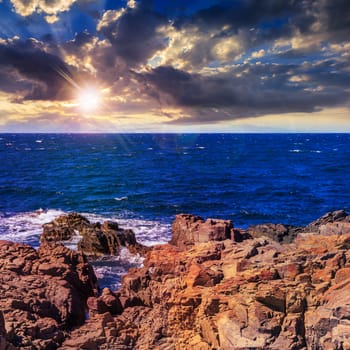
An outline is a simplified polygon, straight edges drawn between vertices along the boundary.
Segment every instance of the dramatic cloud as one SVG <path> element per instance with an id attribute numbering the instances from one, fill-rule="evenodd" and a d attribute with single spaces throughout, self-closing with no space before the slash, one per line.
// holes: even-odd
<path id="1" fill-rule="evenodd" d="M 160 26 L 167 23 L 167 19 L 163 16 L 159 15 L 152 11 L 152 1 L 143 1 L 136 4 L 133 2 L 129 2 L 129 7 L 121 9 L 117 11 L 109 11 L 105 12 L 101 20 L 98 24 L 97 29 L 109 40 L 113 47 L 115 55 L 127 62 L 129 66 L 134 66 L 145 62 L 156 51 L 166 47 L 166 42 L 161 32 L 157 30 Z"/>
<path id="2" fill-rule="evenodd" d="M 142 121 L 148 126 L 214 124 L 246 118 L 275 115 L 281 118 L 292 113 L 303 113 L 306 118 L 317 116 L 330 108 L 349 112 L 350 82 L 350 2 L 346 0 L 209 0 L 188 2 L 184 0 L 165 2 L 148 0 L 113 2 L 82 0 L 10 0 L 1 3 L 0 23 L 14 23 L 21 28 L 0 26 L 0 90 L 14 106 L 30 100 L 63 103 L 54 107 L 66 118 L 80 122 L 77 104 L 74 100 L 78 90 L 91 86 L 98 90 L 103 101 L 98 117 L 93 120 L 89 115 L 89 130 L 95 125 L 114 125 L 116 119 L 133 123 L 141 130 Z"/>
<path id="3" fill-rule="evenodd" d="M 350 74 L 344 76 L 334 73 L 319 71 L 319 66 L 314 66 L 302 68 L 296 66 L 270 65 L 259 65 L 251 66 L 247 64 L 235 67 L 230 71 L 209 76 L 205 76 L 197 74 L 191 74 L 169 67 L 159 67 L 148 73 L 142 74 L 142 78 L 148 91 L 154 95 L 158 93 L 158 98 L 165 104 L 173 104 L 177 106 L 190 107 L 194 109 L 191 117 L 185 118 L 189 122 L 196 122 L 207 121 L 207 114 L 203 114 L 203 110 L 208 109 L 215 112 L 215 118 L 211 121 L 216 121 L 269 114 L 277 114 L 295 112 L 313 112 L 325 107 L 333 106 L 348 101 L 350 92 L 340 90 L 349 80 Z M 301 72 L 309 72 L 309 75 L 297 75 Z M 328 83 L 328 89 L 324 88 L 324 83 Z M 184 122 L 183 118 L 176 122 Z"/>
<path id="4" fill-rule="evenodd" d="M 77 0 L 11 0 L 15 10 L 19 15 L 24 16 L 28 16 L 34 13 L 38 13 L 42 12 L 46 14 L 45 19 L 50 23 L 55 23 L 58 19 L 57 15 L 61 12 L 68 11 L 72 4 Z"/>
<path id="5" fill-rule="evenodd" d="M 42 43 L 32 39 L 23 41 L 17 39 L 0 42 L 0 67 L 2 67 L 2 72 L 5 76 L 4 80 L 9 82 L 8 87 L 13 89 L 18 88 L 24 92 L 23 99 L 38 100 L 58 100 L 67 98 L 72 87 L 71 83 L 72 77 L 65 63 L 59 57 L 44 51 L 42 47 Z"/>

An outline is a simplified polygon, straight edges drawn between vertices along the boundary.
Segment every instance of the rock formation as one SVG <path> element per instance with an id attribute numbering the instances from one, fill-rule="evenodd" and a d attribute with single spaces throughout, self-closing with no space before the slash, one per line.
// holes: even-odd
<path id="1" fill-rule="evenodd" d="M 292 243 L 279 243 L 279 235 L 274 235 L 275 240 L 267 236 L 251 237 L 244 231 L 235 229 L 229 220 L 206 220 L 190 215 L 178 215 L 174 221 L 172 244 L 158 245 L 147 253 L 143 267 L 131 270 L 123 277 L 121 290 L 114 292 L 106 288 L 96 296 L 93 278 L 80 253 L 74 253 L 61 246 L 43 245 L 38 252 L 27 246 L 4 242 L 0 246 L 0 269 L 7 272 L 2 275 L 0 305 L 4 315 L 6 333 L 0 316 L 0 344 L 15 346 L 21 345 L 25 349 L 54 349 L 71 350 L 76 349 L 153 350 L 209 350 L 288 349 L 297 350 L 350 350 L 350 237 L 348 216 L 331 213 L 304 228 L 300 228 L 298 235 Z M 82 310 L 85 302 L 90 316 L 83 324 Z M 273 232 L 284 231 L 283 227 L 271 227 Z M 82 304 L 74 299 L 75 295 L 82 299 Z"/>
<path id="2" fill-rule="evenodd" d="M 189 215 L 179 215 L 173 225 L 175 238 L 170 241 L 178 246 L 171 244 L 154 247 L 148 254 L 143 268 L 130 270 L 124 277 L 121 290 L 112 296 L 118 298 L 121 304 L 111 312 L 105 312 L 105 304 L 101 307 L 94 306 L 90 321 L 72 333 L 70 339 L 63 343 L 63 349 L 72 349 L 76 346 L 104 349 L 191 349 L 196 350 L 219 349 L 224 350 L 263 349 L 350 349 L 350 343 L 350 235 L 346 232 L 321 236 L 314 233 L 301 233 L 292 244 L 281 244 L 267 237 L 253 238 L 238 242 L 221 235 L 211 235 L 211 241 L 197 243 L 192 241 L 211 232 L 217 232 L 216 221 L 208 221 L 204 233 L 195 232 L 202 229 L 203 222 L 200 218 Z M 95 341 L 90 338 L 93 330 L 98 336 Z M 189 238 L 184 234 L 189 227 Z"/>
<path id="3" fill-rule="evenodd" d="M 75 235 L 75 231 L 79 232 L 85 227 L 90 225 L 89 220 L 83 216 L 77 213 L 71 213 L 67 215 L 61 215 L 53 220 L 52 222 L 43 225 L 43 232 L 40 238 L 42 242 L 53 242 L 69 240 Z"/>
<path id="4" fill-rule="evenodd" d="M 301 233 L 309 233 L 325 235 L 335 235 L 339 234 L 350 233 L 350 216 L 343 210 L 336 211 L 330 212 L 320 218 L 304 227 L 300 227 L 289 225 L 268 223 L 250 226 L 246 231 L 246 234 L 256 238 L 265 236 L 281 243 L 291 243 Z"/>
<path id="5" fill-rule="evenodd" d="M 283 243 L 290 243 L 297 237 L 298 233 L 302 231 L 302 227 L 290 226 L 292 225 L 277 224 L 268 223 L 255 225 L 249 227 L 246 232 L 251 236 L 257 238 L 265 236 L 270 238 L 278 242 Z"/>
<path id="6" fill-rule="evenodd" d="M 76 213 L 71 213 L 67 215 L 62 215 L 55 219 L 51 222 L 43 225 L 43 232 L 40 238 L 41 242 L 57 242 L 69 240 L 77 233 L 82 237 L 78 244 L 78 249 L 87 255 L 97 256 L 106 255 L 114 255 L 119 254 L 121 247 L 126 247 L 133 253 L 145 254 L 148 250 L 148 248 L 138 243 L 132 230 L 120 228 L 117 222 L 107 221 L 102 224 L 98 223 L 91 224 L 88 219 L 81 215 Z"/>
<path id="7" fill-rule="evenodd" d="M 27 245 L 14 243 L 0 240 L 0 310 L 2 310 L 5 321 L 6 332 L 4 332 L 2 316 L 0 313 L 0 344 L 4 343 L 4 336 L 14 346 L 23 349 L 56 349 L 63 340 L 67 331 L 84 323 L 86 310 L 86 302 L 89 297 L 97 294 L 97 281 L 91 266 L 87 262 L 85 257 L 80 253 L 76 253 L 61 245 L 55 244 L 43 244 L 38 251 Z M 2 344 L 0 349 L 12 349 L 13 347 L 8 348 Z"/>
<path id="8" fill-rule="evenodd" d="M 243 231 L 234 229 L 232 221 L 228 220 L 212 219 L 208 219 L 205 221 L 201 217 L 189 214 L 179 214 L 173 223 L 172 228 L 172 237 L 169 243 L 185 249 L 190 247 L 198 243 L 207 242 L 211 240 L 221 241 L 228 239 L 232 239 L 239 242 L 248 237 L 248 235 L 243 233 Z"/>

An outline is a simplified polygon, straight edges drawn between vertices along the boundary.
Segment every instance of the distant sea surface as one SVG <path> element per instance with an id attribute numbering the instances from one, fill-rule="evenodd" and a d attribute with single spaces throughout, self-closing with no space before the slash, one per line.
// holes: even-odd
<path id="1" fill-rule="evenodd" d="M 253 224 L 269 222 L 305 225 L 326 212 L 340 208 L 350 210 L 350 134 L 0 134 L 0 238 L 24 242 L 38 247 L 42 224 L 63 213 L 74 211 L 87 215 L 91 221 L 117 220 L 121 226 L 134 229 L 139 240 L 146 244 L 162 243 L 170 239 L 171 223 L 177 213 L 191 213 L 206 217 L 231 219 L 236 227 L 246 227 Z M 107 276 L 108 265 L 96 262 L 96 272 Z M 124 256 L 124 263 L 129 264 L 131 256 Z"/>

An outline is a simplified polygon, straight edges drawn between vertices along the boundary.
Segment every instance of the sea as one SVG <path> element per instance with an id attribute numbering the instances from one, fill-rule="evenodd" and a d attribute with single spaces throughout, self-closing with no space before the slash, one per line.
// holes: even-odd
<path id="1" fill-rule="evenodd" d="M 64 213 L 75 212 L 83 214 L 92 222 L 111 220 L 118 221 L 121 227 L 133 229 L 139 242 L 148 245 L 167 243 L 171 236 L 171 224 L 177 213 L 191 213 L 207 218 L 222 218 L 232 220 L 235 227 L 245 228 L 254 224 L 270 222 L 298 225 L 305 225 L 329 211 L 340 209 L 350 210 L 350 134 L 304 134 L 0 134 L 0 238 L 29 244 L 38 248 L 43 224 Z M 132 266 L 142 266 L 143 258 L 123 250 L 121 256 L 100 258 L 91 261 L 102 287 L 119 288 L 121 276 Z M 75 250 L 78 237 L 66 245 Z"/>

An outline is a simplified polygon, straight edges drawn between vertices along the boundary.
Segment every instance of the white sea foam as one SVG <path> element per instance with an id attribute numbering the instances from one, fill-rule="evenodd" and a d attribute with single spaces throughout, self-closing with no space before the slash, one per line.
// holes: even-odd
<path id="1" fill-rule="evenodd" d="M 39 247 L 39 238 L 42 231 L 42 225 L 51 221 L 58 216 L 66 213 L 60 210 L 52 209 L 47 210 L 39 209 L 32 212 L 26 212 L 8 216 L 0 213 L 0 239 L 8 240 L 30 244 L 35 247 Z M 120 218 L 117 216 L 108 216 L 85 213 L 80 213 L 85 216 L 92 222 L 102 222 L 107 220 L 118 221 L 120 228 L 132 229 L 135 233 L 137 240 L 146 245 L 163 244 L 170 240 L 171 236 L 171 225 L 157 221 L 130 218 Z M 76 234 L 72 239 L 65 244 L 69 247 L 75 249 L 80 237 Z"/>
<path id="2" fill-rule="evenodd" d="M 117 197 L 113 198 L 117 201 L 121 201 L 126 200 L 129 198 L 127 196 L 123 196 L 121 197 Z"/>
<path id="3" fill-rule="evenodd" d="M 289 150 L 289 152 L 293 152 L 296 153 L 303 152 L 299 149 L 291 149 L 293 150 Z"/>
<path id="4" fill-rule="evenodd" d="M 73 237 L 69 240 L 63 242 L 65 246 L 73 250 L 77 250 L 78 243 L 81 239 L 82 238 L 77 230 L 74 230 L 74 234 Z"/>
<path id="5" fill-rule="evenodd" d="M 38 143 L 42 143 L 43 141 L 39 139 L 34 142 Z"/>
<path id="6" fill-rule="evenodd" d="M 130 253 L 128 249 L 122 248 L 118 256 L 107 256 L 91 261 L 96 275 L 99 280 L 100 287 L 108 287 L 114 290 L 119 289 L 121 284 L 121 277 L 127 272 L 130 267 L 142 267 L 143 265 L 144 258 L 138 254 L 134 255 Z"/>
<path id="7" fill-rule="evenodd" d="M 51 221 L 58 216 L 66 213 L 60 210 L 52 209 L 48 210 L 39 209 L 31 212 L 20 213 L 10 216 L 0 213 L 0 239 L 9 240 L 17 242 L 29 244 L 36 248 L 39 246 L 39 239 L 42 232 L 42 225 Z M 128 218 L 120 218 L 116 216 L 109 216 L 84 213 L 80 213 L 93 222 L 102 222 L 108 220 L 117 221 L 121 228 L 132 229 L 135 233 L 137 240 L 141 243 L 147 245 L 152 245 L 165 243 L 170 240 L 171 228 L 170 224 L 162 223 L 158 221 Z M 125 248 L 123 248 L 118 256 L 105 256 L 91 261 L 99 281 L 100 287 L 108 287 L 114 290 L 118 289 L 120 286 L 121 277 L 126 273 L 130 267 L 141 267 L 144 259 L 139 254 L 133 255 Z M 76 230 L 74 235 L 70 241 L 65 241 L 64 244 L 75 251 L 78 243 L 81 238 Z"/>
<path id="8" fill-rule="evenodd" d="M 116 216 L 108 216 L 93 214 L 85 213 L 81 214 L 85 216 L 92 222 L 102 222 L 108 220 L 117 221 L 120 227 L 126 229 L 130 229 L 134 231 L 136 237 L 139 242 L 148 246 L 158 244 L 163 244 L 169 241 L 171 237 L 171 225 L 157 221 L 140 219 L 130 218 L 123 218 Z"/>
<path id="9" fill-rule="evenodd" d="M 39 209 L 33 212 L 28 212 L 20 213 L 10 216 L 0 216 L 0 238 L 17 242 L 32 244 L 36 248 L 39 244 L 39 238 L 42 231 L 42 224 L 52 221 L 56 217 L 64 213 L 59 210 L 49 210 L 45 211 L 41 209 Z"/>

